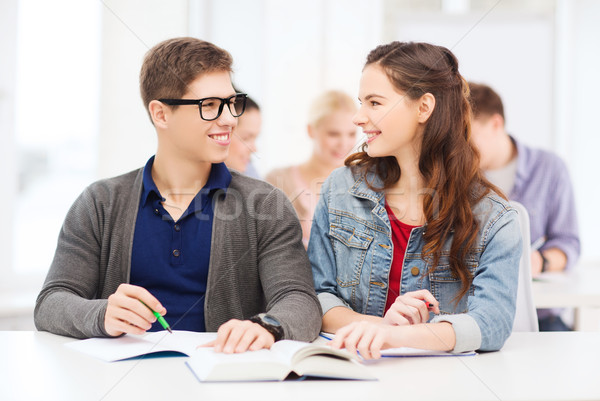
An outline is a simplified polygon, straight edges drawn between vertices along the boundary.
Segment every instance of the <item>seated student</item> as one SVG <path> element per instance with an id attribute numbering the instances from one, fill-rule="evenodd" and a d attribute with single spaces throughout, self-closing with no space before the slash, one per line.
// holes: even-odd
<path id="1" fill-rule="evenodd" d="M 471 94 L 471 104 L 473 109 L 472 138 L 480 153 L 480 166 L 489 180 L 500 188 L 510 199 L 522 203 L 529 212 L 531 239 L 533 244 L 531 264 L 534 277 L 545 271 L 560 272 L 573 266 L 580 255 L 580 244 L 573 190 L 566 166 L 558 156 L 547 151 L 526 146 L 505 132 L 504 108 L 500 96 L 489 86 L 473 83 L 469 83 Z M 560 310 L 538 310 L 540 331 L 559 331 L 570 330 L 560 317 Z"/>
<path id="2" fill-rule="evenodd" d="M 59 236 L 56 253 L 35 307 L 35 324 L 38 329 L 80 338 L 118 336 L 124 333 L 141 334 L 148 330 L 160 329 L 150 308 L 167 317 L 173 329 L 200 331 L 219 331 L 214 350 L 233 353 L 266 348 L 281 338 L 309 341 L 317 337 L 320 327 L 320 307 L 314 291 L 309 262 L 301 241 L 301 228 L 291 205 L 283 193 L 266 183 L 229 170 L 224 166 L 232 131 L 244 109 L 246 95 L 235 93 L 230 78 L 232 59 L 228 52 L 208 42 L 193 38 L 176 38 L 159 43 L 146 54 L 140 74 L 141 97 L 159 137 L 157 150 L 144 167 L 121 176 L 96 182 L 84 190 L 69 211 Z"/>
<path id="3" fill-rule="evenodd" d="M 309 111 L 309 119 L 307 130 L 309 136 L 313 142 L 313 149 L 310 158 L 301 164 L 276 169 L 267 174 L 266 181 L 277 187 L 281 188 L 292 202 L 301 223 L 303 232 L 303 241 L 306 248 L 309 239 L 314 210 L 318 201 L 321 184 L 334 169 L 342 166 L 345 158 L 355 145 L 356 135 L 356 128 L 352 122 L 352 117 L 357 110 L 353 99 L 343 92 L 332 90 L 323 93 L 314 100 Z"/>
<path id="4" fill-rule="evenodd" d="M 337 334 L 331 346 L 358 350 L 364 358 L 378 358 L 382 348 L 407 346 L 417 348 L 460 352 L 470 350 L 499 350 L 511 333 L 515 312 L 519 262 L 522 244 L 517 214 L 480 173 L 477 153 L 470 141 L 470 110 L 467 84 L 459 73 L 457 59 L 448 49 L 430 44 L 393 42 L 376 48 L 368 55 L 361 79 L 359 91 L 360 108 L 353 120 L 368 137 L 361 151 L 347 158 L 346 166 L 333 172 L 323 185 L 322 194 L 316 209 L 308 250 L 317 292 L 323 311 L 323 330 Z"/>
<path id="5" fill-rule="evenodd" d="M 248 176 L 255 178 L 260 178 L 257 171 L 251 162 L 251 155 L 256 152 L 256 141 L 261 129 L 262 122 L 260 109 L 257 103 L 248 96 L 246 99 L 246 107 L 244 112 L 238 119 L 238 124 L 232 135 L 228 155 L 225 162 L 228 168 L 236 170 Z"/>

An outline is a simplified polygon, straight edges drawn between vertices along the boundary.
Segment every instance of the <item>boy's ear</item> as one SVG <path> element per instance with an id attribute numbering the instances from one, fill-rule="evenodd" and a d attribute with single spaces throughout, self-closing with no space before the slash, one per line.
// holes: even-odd
<path id="1" fill-rule="evenodd" d="M 431 115 L 435 107 L 436 100 L 434 96 L 430 93 L 426 93 L 417 100 L 418 104 L 418 123 L 425 123 Z"/>
<path id="2" fill-rule="evenodd" d="M 149 113 L 153 122 L 154 126 L 158 128 L 167 128 L 168 124 L 167 113 L 167 108 L 168 106 L 161 102 L 157 100 L 152 100 L 148 106 Z"/>
<path id="3" fill-rule="evenodd" d="M 493 125 L 494 129 L 498 130 L 504 128 L 504 118 L 498 113 L 494 113 L 490 118 Z"/>

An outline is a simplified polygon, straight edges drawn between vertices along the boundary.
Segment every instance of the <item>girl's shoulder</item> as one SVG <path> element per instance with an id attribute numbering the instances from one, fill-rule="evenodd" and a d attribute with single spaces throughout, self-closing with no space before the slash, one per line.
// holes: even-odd
<path id="1" fill-rule="evenodd" d="M 490 190 L 474 205 L 473 210 L 474 214 L 480 222 L 482 230 L 488 228 L 507 214 L 514 214 L 514 219 L 517 219 L 517 211 L 511 206 L 510 202 L 506 200 L 492 190 Z"/>

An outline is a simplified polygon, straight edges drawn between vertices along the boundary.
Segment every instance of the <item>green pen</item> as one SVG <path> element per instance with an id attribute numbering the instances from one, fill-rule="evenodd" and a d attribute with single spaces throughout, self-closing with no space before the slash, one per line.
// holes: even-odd
<path id="1" fill-rule="evenodd" d="M 157 319 L 163 328 L 167 330 L 172 334 L 172 331 L 169 325 L 166 321 L 163 316 L 162 316 L 147 305 L 142 301 L 140 300 L 141 303 L 149 309 L 150 309 Z"/>

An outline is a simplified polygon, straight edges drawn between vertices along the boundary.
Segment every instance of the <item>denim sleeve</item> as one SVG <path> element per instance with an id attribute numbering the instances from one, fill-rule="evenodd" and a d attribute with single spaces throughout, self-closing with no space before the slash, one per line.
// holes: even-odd
<path id="1" fill-rule="evenodd" d="M 483 245 L 484 249 L 480 257 L 479 264 L 473 281 L 474 293 L 468 300 L 468 310 L 467 314 L 475 320 L 481 331 L 481 344 L 478 349 L 482 351 L 492 351 L 499 350 L 511 333 L 516 309 L 516 299 L 520 258 L 522 251 L 522 238 L 516 210 L 510 209 L 497 218 L 483 234 Z"/>
<path id="2" fill-rule="evenodd" d="M 315 288 L 324 314 L 332 308 L 339 306 L 349 307 L 337 294 L 337 285 L 336 283 L 337 271 L 334 252 L 329 234 L 329 221 L 328 206 L 331 193 L 331 178 L 325 181 L 322 187 L 320 197 L 314 213 L 309 242 L 307 250 L 312 269 Z"/>
<path id="3" fill-rule="evenodd" d="M 456 339 L 455 347 L 453 348 L 452 353 L 458 353 L 480 349 L 482 341 L 481 331 L 477 322 L 473 317 L 468 314 L 455 314 L 453 315 L 438 315 L 431 320 L 431 323 L 444 322 L 448 322 L 452 324 Z"/>

